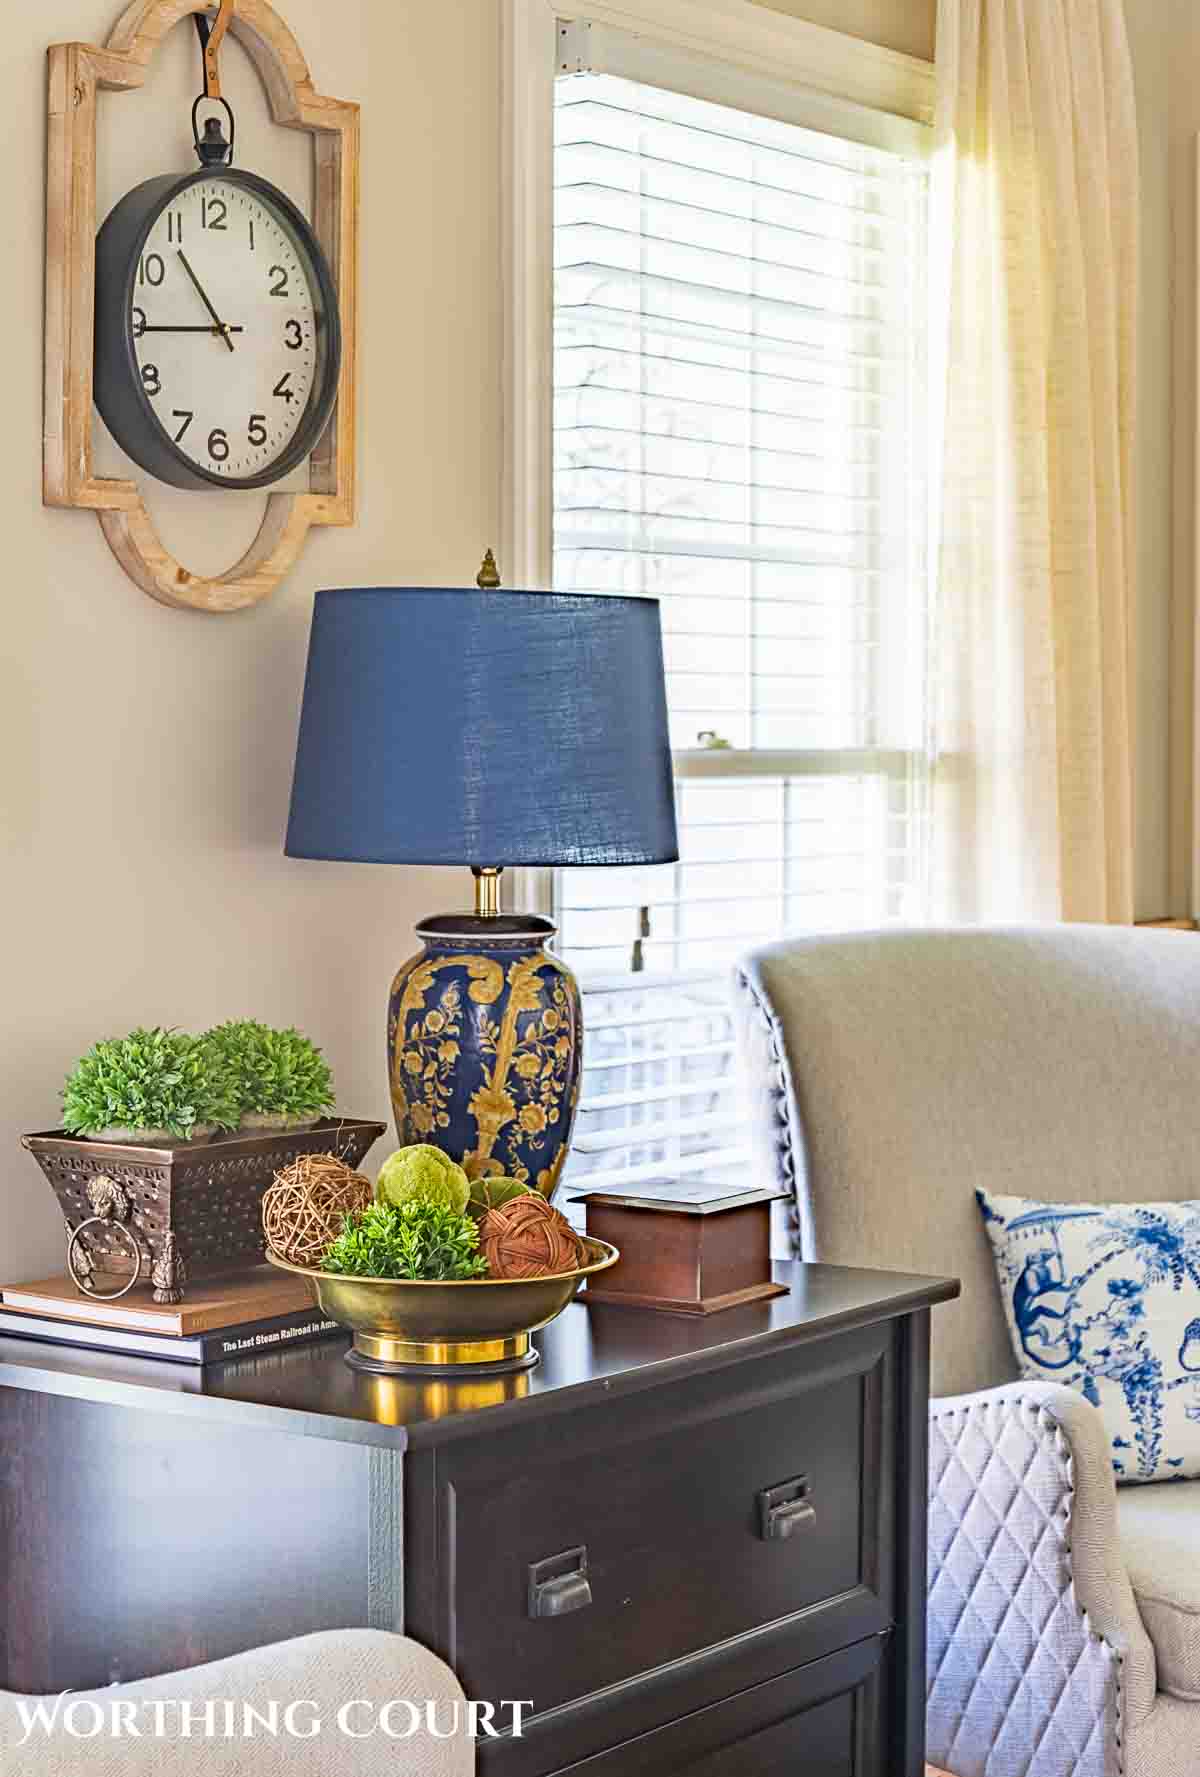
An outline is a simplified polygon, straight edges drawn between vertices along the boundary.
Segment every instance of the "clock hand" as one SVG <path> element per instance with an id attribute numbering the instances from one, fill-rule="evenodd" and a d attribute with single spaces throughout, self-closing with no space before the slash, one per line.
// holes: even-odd
<path id="1" fill-rule="evenodd" d="M 244 331 L 244 326 L 240 324 L 228 324 L 224 328 L 207 324 L 185 325 L 151 324 L 147 323 L 137 330 L 136 338 L 145 333 L 196 333 L 214 335 L 222 333 L 232 334 Z"/>
<path id="2" fill-rule="evenodd" d="M 200 296 L 214 323 L 217 330 L 230 351 L 235 349 L 229 330 L 221 320 L 185 255 L 182 249 L 177 249 L 179 258 L 188 276 Z"/>

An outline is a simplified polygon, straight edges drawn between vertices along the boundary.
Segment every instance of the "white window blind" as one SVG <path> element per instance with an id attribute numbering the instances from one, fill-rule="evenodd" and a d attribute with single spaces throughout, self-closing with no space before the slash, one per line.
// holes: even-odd
<path id="1" fill-rule="evenodd" d="M 924 293 L 926 171 L 921 158 L 606 72 L 582 71 L 556 82 L 555 217 L 554 584 L 587 593 L 644 592 L 661 598 L 680 822 L 681 862 L 653 869 L 561 871 L 554 881 L 562 948 L 585 984 L 588 1048 L 571 1181 L 629 1183 L 683 1171 L 733 1177 L 746 1159 L 727 996 L 731 963 L 754 944 L 790 933 L 919 919 L 924 914 L 926 831 Z"/>

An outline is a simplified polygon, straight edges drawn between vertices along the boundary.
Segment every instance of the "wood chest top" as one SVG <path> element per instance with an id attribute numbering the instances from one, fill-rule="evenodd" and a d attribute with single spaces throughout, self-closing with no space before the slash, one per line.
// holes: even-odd
<path id="1" fill-rule="evenodd" d="M 205 1370 L 8 1338 L 0 1339 L 0 1386 L 244 1425 L 250 1423 L 292 1434 L 398 1448 L 439 1445 L 479 1432 L 478 1414 L 487 1413 L 489 1430 L 517 1420 L 523 1425 L 603 1399 L 631 1394 L 852 1328 L 908 1314 L 958 1295 L 957 1280 L 794 1262 L 775 1268 L 789 1292 L 770 1301 L 749 1304 L 701 1320 L 579 1300 L 536 1339 L 543 1359 L 535 1370 L 514 1376 L 457 1379 L 361 1376 L 343 1362 L 344 1341 L 338 1340 L 232 1361 Z"/>

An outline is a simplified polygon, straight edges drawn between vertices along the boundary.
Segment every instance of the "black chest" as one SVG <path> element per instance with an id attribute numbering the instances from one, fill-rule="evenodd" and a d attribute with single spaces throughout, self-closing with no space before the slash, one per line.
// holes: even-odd
<path id="1" fill-rule="evenodd" d="M 919 1777 L 922 1759 L 926 1394 L 929 1308 L 955 1286 L 928 1280 L 799 1264 L 781 1271 L 790 1293 L 699 1321 L 610 1306 L 574 1306 L 539 1338 L 544 1359 L 536 1372 L 462 1383 L 355 1376 L 334 1342 L 199 1371 L 12 1341 L 0 1343 L 0 1560 L 6 1572 L 0 1688 L 56 1692 L 166 1671 L 316 1629 L 362 1625 L 405 1630 L 446 1657 L 474 1700 L 530 1703 L 521 1735 L 481 1741 L 480 1769 L 497 1777 L 539 1777 L 567 1769 L 608 1777 L 714 1777 L 811 1772 L 817 1777 Z"/>

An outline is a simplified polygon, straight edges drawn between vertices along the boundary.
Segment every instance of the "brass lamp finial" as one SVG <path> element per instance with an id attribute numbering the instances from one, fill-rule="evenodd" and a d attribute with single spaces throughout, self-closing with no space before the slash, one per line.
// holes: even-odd
<path id="1" fill-rule="evenodd" d="M 501 582 L 493 551 L 490 547 L 486 551 L 481 567 L 476 577 L 476 583 L 479 588 L 487 590 L 500 588 Z"/>

